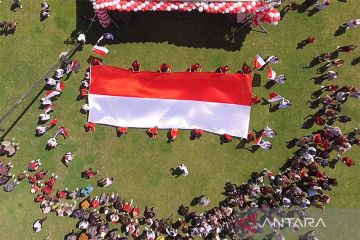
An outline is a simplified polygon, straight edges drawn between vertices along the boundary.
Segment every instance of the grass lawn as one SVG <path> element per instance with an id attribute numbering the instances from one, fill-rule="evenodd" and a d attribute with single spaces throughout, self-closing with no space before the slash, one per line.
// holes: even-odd
<path id="1" fill-rule="evenodd" d="M 244 62 L 251 64 L 254 55 L 258 53 L 262 56 L 277 55 L 281 61 L 272 68 L 278 73 L 286 74 L 288 80 L 283 86 L 276 85 L 269 90 L 263 87 L 266 82 L 266 71 L 261 72 L 261 87 L 254 87 L 253 92 L 266 99 L 270 91 L 276 91 L 293 102 L 293 107 L 271 113 L 267 104 L 252 107 L 250 128 L 258 131 L 268 125 L 278 132 L 278 136 L 272 140 L 273 147 L 271 151 L 259 151 L 252 153 L 245 149 L 237 149 L 238 140 L 220 146 L 219 135 L 207 134 L 199 141 L 189 141 L 189 131 L 181 131 L 179 138 L 172 144 L 166 143 L 166 131 L 161 131 L 156 140 L 148 139 L 143 130 L 130 130 L 128 135 L 117 139 L 115 128 L 98 125 L 96 133 L 86 133 L 83 128 L 87 118 L 78 111 L 84 101 L 76 101 L 79 85 L 87 66 L 86 61 L 91 53 L 92 45 L 88 45 L 73 57 L 83 65 L 80 73 L 74 74 L 65 83 L 66 89 L 55 105 L 55 112 L 51 115 L 70 131 L 71 139 L 59 141 L 60 147 L 50 151 L 45 150 L 46 141 L 57 130 L 52 130 L 40 139 L 34 136 L 38 116 L 41 112 L 38 99 L 17 123 L 6 138 L 16 138 L 22 148 L 11 160 L 15 166 L 13 172 L 17 174 L 27 167 L 29 160 L 40 158 L 45 168 L 60 175 L 55 188 L 74 188 L 84 186 L 89 183 L 96 185 L 96 179 L 114 175 L 115 181 L 106 191 L 118 191 L 123 198 L 132 200 L 143 209 L 145 205 L 156 207 L 158 217 L 167 217 L 173 214 L 173 219 L 177 219 L 176 210 L 181 203 L 189 204 L 194 197 L 202 193 L 210 197 L 212 207 L 223 199 L 222 191 L 226 179 L 239 184 L 247 180 L 252 172 L 261 170 L 265 167 L 276 172 L 296 149 L 287 149 L 287 142 L 316 130 L 316 126 L 309 129 L 302 128 L 305 116 L 317 112 L 306 105 L 312 93 L 319 88 L 310 78 L 316 76 L 317 67 L 307 68 L 313 58 L 325 52 L 331 52 L 339 45 L 360 44 L 360 29 L 351 30 L 340 36 L 333 36 L 340 24 L 359 17 L 360 7 L 358 0 L 350 0 L 346 2 L 333 0 L 330 7 L 310 17 L 306 13 L 288 12 L 278 26 L 264 26 L 271 35 L 260 33 L 256 27 L 253 31 L 235 32 L 235 28 L 226 25 L 224 16 L 193 14 L 188 17 L 161 16 L 151 13 L 133 16 L 133 21 L 114 30 L 119 43 L 109 45 L 110 54 L 104 60 L 104 64 L 125 67 L 129 67 L 132 61 L 137 59 L 145 70 L 156 70 L 160 63 L 167 62 L 173 66 L 173 71 L 184 71 L 193 62 L 202 63 L 204 71 L 214 71 L 219 65 L 229 65 L 234 71 L 240 69 Z M 64 43 L 76 29 L 85 31 L 86 23 L 79 19 L 89 2 L 82 0 L 72 1 L 68 0 L 58 1 L 50 0 L 51 16 L 44 22 L 39 22 L 40 2 L 23 1 L 23 8 L 13 12 L 9 11 L 10 0 L 3 0 L 0 4 L 0 20 L 17 20 L 18 27 L 14 35 L 0 35 L 0 113 L 5 112 L 58 58 L 59 53 L 72 47 Z M 36 219 L 44 217 L 29 191 L 31 186 L 24 181 L 11 193 L 0 192 L 0 239 L 42 239 L 49 235 L 53 239 L 59 239 L 76 227 L 73 219 L 49 214 L 40 233 L 33 233 L 32 224 Z M 344 208 L 353 209 L 359 208 L 360 194 L 358 187 L 360 180 L 357 165 L 351 168 L 339 164 L 335 169 L 325 169 L 326 174 L 338 178 L 339 184 L 330 194 L 331 200 L 328 208 L 340 209 Z M 353 53 L 339 55 L 345 62 L 344 66 L 338 68 L 339 76 L 334 82 L 340 85 L 352 84 L 359 87 L 359 65 L 351 65 L 352 60 L 360 55 L 357 48 Z M 359 126 L 360 117 L 359 102 L 352 98 L 344 105 L 344 112 L 352 117 L 353 121 L 347 124 L 337 124 L 345 133 Z M 1 127 L 6 128 L 12 124 L 41 89 L 37 89 Z M 190 173 L 186 178 L 172 178 L 169 169 L 185 162 Z M 90 166 L 100 170 L 99 175 L 90 181 L 81 178 L 80 172 Z M 67 169 L 59 160 L 67 151 L 74 151 L 77 156 Z M 297 43 L 311 35 L 316 37 L 315 43 L 302 49 L 296 49 Z M 94 39 L 98 38 L 103 30 L 95 24 L 90 30 Z M 347 155 L 356 160 L 360 159 L 359 149 L 355 146 Z M 342 239 L 331 237 L 325 232 L 320 239 Z M 105 189 L 95 188 L 95 194 L 100 193 Z M 199 211 L 205 209 L 193 208 Z"/>

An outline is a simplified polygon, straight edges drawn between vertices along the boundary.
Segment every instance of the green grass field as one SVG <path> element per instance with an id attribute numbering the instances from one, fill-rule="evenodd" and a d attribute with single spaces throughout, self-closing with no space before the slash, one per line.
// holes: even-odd
<path id="1" fill-rule="evenodd" d="M 219 65 L 230 65 L 234 71 L 240 69 L 244 62 L 251 64 L 254 55 L 258 53 L 262 56 L 277 55 L 281 61 L 272 67 L 276 72 L 286 74 L 288 81 L 283 85 L 276 85 L 269 90 L 261 87 L 266 83 L 266 73 L 261 71 L 262 86 L 253 88 L 253 92 L 266 99 L 270 91 L 276 91 L 293 102 L 293 107 L 271 113 L 267 104 L 252 107 L 250 128 L 259 131 L 268 124 L 279 133 L 272 141 L 273 150 L 252 153 L 245 149 L 237 149 L 238 140 L 220 146 L 219 135 L 207 134 L 199 141 L 189 141 L 189 131 L 181 131 L 179 138 L 172 144 L 166 143 L 166 131 L 161 131 L 156 140 L 148 139 L 143 130 L 130 130 L 128 135 L 117 139 L 115 128 L 98 126 L 95 133 L 86 133 L 83 128 L 87 118 L 78 111 L 84 101 L 76 101 L 79 86 L 87 65 L 86 60 L 91 54 L 92 45 L 88 45 L 73 57 L 83 65 L 80 73 L 72 75 L 66 83 L 66 89 L 55 105 L 55 112 L 51 115 L 70 130 L 71 137 L 67 140 L 59 140 L 60 146 L 54 150 L 45 151 L 46 140 L 57 130 L 51 131 L 41 138 L 34 137 L 38 114 L 42 113 L 37 99 L 8 134 L 7 138 L 16 138 L 21 148 L 11 160 L 15 165 L 13 173 L 17 174 L 26 168 L 30 160 L 40 158 L 45 168 L 60 175 L 56 187 L 70 189 L 84 186 L 89 183 L 96 185 L 96 179 L 112 175 L 116 180 L 106 191 L 118 191 L 123 198 L 132 200 L 143 209 L 145 205 L 154 206 L 159 217 L 168 217 L 171 213 L 176 220 L 176 210 L 180 204 L 189 204 L 194 197 L 202 193 L 210 197 L 212 207 L 222 200 L 223 183 L 227 180 L 240 184 L 248 179 L 252 171 L 258 171 L 265 167 L 276 172 L 296 149 L 286 149 L 286 142 L 309 133 L 318 128 L 302 129 L 303 118 L 317 111 L 305 105 L 312 93 L 319 88 L 310 78 L 316 76 L 316 67 L 306 68 L 314 57 L 326 52 L 331 52 L 339 45 L 360 44 L 360 29 L 349 31 L 339 36 L 333 36 L 340 24 L 359 17 L 360 7 L 358 0 L 338 1 L 333 0 L 330 7 L 310 17 L 306 13 L 288 12 L 278 26 L 265 26 L 270 35 L 262 33 L 256 28 L 249 32 L 234 33 L 234 28 L 227 25 L 223 16 L 193 14 L 189 17 L 173 17 L 150 14 L 134 16 L 131 24 L 121 24 L 115 33 L 119 40 L 118 44 L 109 45 L 110 54 L 103 62 L 108 65 L 128 67 L 135 58 L 142 63 L 142 69 L 156 70 L 160 63 L 167 62 L 173 66 L 173 71 L 183 71 L 193 62 L 202 63 L 204 71 L 214 71 Z M 15 20 L 19 23 L 15 35 L 0 35 L 0 113 L 4 112 L 57 60 L 60 52 L 68 50 L 71 46 L 63 43 L 76 29 L 85 30 L 87 24 L 79 18 L 89 2 L 80 0 L 49 1 L 52 12 L 50 18 L 43 22 L 39 22 L 40 2 L 21 1 L 24 8 L 12 13 L 9 9 L 11 0 L 3 0 L 0 4 L 0 20 Z M 29 191 L 31 186 L 24 181 L 11 193 L 0 192 L 0 239 L 42 239 L 49 235 L 53 239 L 59 239 L 76 227 L 73 219 L 48 214 L 42 233 L 32 232 L 32 224 L 36 219 L 44 217 Z M 335 169 L 326 168 L 325 173 L 338 178 L 339 184 L 330 194 L 331 202 L 328 208 L 359 208 L 360 194 L 358 187 L 360 180 L 357 165 L 351 168 L 339 164 Z M 359 85 L 359 65 L 351 65 L 353 58 L 359 57 L 359 48 L 351 54 L 340 54 L 346 63 L 338 69 L 339 77 L 334 81 L 340 85 Z M 360 125 L 359 103 L 352 97 L 344 106 L 344 112 L 352 117 L 353 121 L 347 124 L 335 124 L 347 132 Z M 17 118 L 41 89 L 37 89 L 1 127 L 8 128 Z M 189 177 L 172 178 L 169 170 L 184 162 L 190 171 Z M 99 175 L 90 181 L 81 178 L 80 172 L 90 166 L 100 170 Z M 63 154 L 69 151 L 76 152 L 76 158 L 67 169 L 60 161 Z M 315 43 L 302 49 L 296 49 L 297 43 L 311 35 L 316 37 Z M 98 38 L 103 30 L 95 24 L 90 30 L 94 39 Z M 359 161 L 360 157 L 359 149 L 355 145 L 348 155 Z M 322 234 L 323 239 L 340 239 Z M 101 193 L 104 189 L 95 188 L 95 193 Z M 194 208 L 199 211 L 204 209 Z"/>

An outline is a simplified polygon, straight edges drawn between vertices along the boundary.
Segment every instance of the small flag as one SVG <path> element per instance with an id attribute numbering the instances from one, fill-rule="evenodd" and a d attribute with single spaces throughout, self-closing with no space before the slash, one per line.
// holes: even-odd
<path id="1" fill-rule="evenodd" d="M 260 69 L 265 65 L 265 61 L 258 55 L 256 55 L 254 59 L 254 67 L 258 68 L 256 69 Z"/>
<path id="2" fill-rule="evenodd" d="M 267 79 L 269 79 L 274 80 L 276 76 L 276 72 L 268 65 L 268 70 Z"/>
<path id="3" fill-rule="evenodd" d="M 54 97 L 59 96 L 61 93 L 59 91 L 53 90 L 51 90 L 46 93 L 46 97 L 44 98 L 49 99 L 50 99 Z"/>
<path id="4" fill-rule="evenodd" d="M 65 86 L 63 82 L 61 82 L 61 81 L 57 83 L 56 87 L 56 91 L 61 92 L 62 92 Z"/>
<path id="5" fill-rule="evenodd" d="M 273 92 L 269 94 L 269 98 L 268 102 L 272 103 L 275 102 L 276 102 L 280 101 L 284 98 L 278 94 L 279 93 Z"/>
<path id="6" fill-rule="evenodd" d="M 52 104 L 47 105 L 44 109 L 45 113 L 47 114 L 54 110 L 54 105 Z"/>
<path id="7" fill-rule="evenodd" d="M 104 56 L 106 56 L 107 55 L 109 51 L 106 47 L 95 45 L 93 48 L 93 52 L 94 52 L 99 55 Z"/>

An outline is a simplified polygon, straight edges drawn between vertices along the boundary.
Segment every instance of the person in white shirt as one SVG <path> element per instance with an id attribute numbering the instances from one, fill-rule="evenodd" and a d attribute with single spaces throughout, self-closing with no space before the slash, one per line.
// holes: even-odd
<path id="1" fill-rule="evenodd" d="M 347 93 L 340 91 L 342 92 L 338 92 L 336 95 L 336 99 L 340 102 L 344 102 L 346 101 L 348 96 L 349 96 L 349 93 Z"/>
<path id="2" fill-rule="evenodd" d="M 83 113 L 84 111 L 84 113 L 89 111 L 90 109 L 89 104 L 84 104 L 85 105 L 82 105 L 81 110 Z"/>
<path id="3" fill-rule="evenodd" d="M 39 101 L 41 101 L 41 105 L 45 106 L 46 105 L 50 105 L 52 103 L 51 99 L 47 98 L 43 98 Z"/>
<path id="4" fill-rule="evenodd" d="M 178 168 L 182 171 L 182 175 L 185 176 L 187 176 L 189 172 L 188 171 L 187 167 L 183 164 L 181 164 Z"/>
<path id="5" fill-rule="evenodd" d="M 46 131 L 47 129 L 47 127 L 45 126 L 38 126 L 36 129 L 36 134 L 39 136 L 43 135 Z"/>
<path id="6" fill-rule="evenodd" d="M 285 75 L 278 75 L 274 78 L 273 82 L 274 80 L 275 82 L 280 84 L 284 84 L 286 81 L 287 80 Z"/>
<path id="7" fill-rule="evenodd" d="M 284 98 L 283 99 L 279 105 L 278 108 L 281 109 L 287 108 L 291 106 L 292 104 L 290 101 Z"/>
<path id="8" fill-rule="evenodd" d="M 279 62 L 279 58 L 276 56 L 269 56 L 266 61 L 266 63 L 268 63 L 275 64 Z"/>
<path id="9" fill-rule="evenodd" d="M 263 140 L 262 139 L 258 145 L 263 149 L 265 150 L 269 150 L 272 149 L 272 144 L 270 142 Z"/>
<path id="10" fill-rule="evenodd" d="M 268 127 L 264 128 L 264 132 L 266 137 L 271 138 L 273 138 L 276 134 L 276 132 L 272 129 L 267 126 Z"/>
<path id="11" fill-rule="evenodd" d="M 323 2 L 319 3 L 314 7 L 317 8 L 315 9 L 322 10 L 326 8 L 330 5 L 330 1 L 328 0 L 323 0 Z"/>
<path id="12" fill-rule="evenodd" d="M 349 22 L 339 26 L 344 27 L 346 27 L 348 29 L 353 29 L 358 27 L 359 25 L 360 27 L 360 19 L 355 19 L 351 21 L 349 21 Z"/>
<path id="13" fill-rule="evenodd" d="M 55 87 L 57 83 L 57 82 L 54 78 L 50 77 L 46 79 L 46 83 L 48 86 Z"/>
<path id="14" fill-rule="evenodd" d="M 113 182 L 113 178 L 112 177 L 110 178 L 104 178 L 100 180 L 99 179 L 99 184 L 104 187 L 110 186 Z"/>
<path id="15" fill-rule="evenodd" d="M 33 226 L 33 230 L 36 232 L 40 232 L 42 229 L 42 225 L 46 218 L 46 217 L 43 219 L 39 219 L 34 222 Z"/>
<path id="16" fill-rule="evenodd" d="M 48 148 L 51 148 L 49 149 L 54 148 L 58 145 L 56 138 L 50 138 L 47 143 Z"/>
<path id="17" fill-rule="evenodd" d="M 337 73 L 334 71 L 328 71 L 326 77 L 327 75 L 327 79 L 329 80 L 332 80 L 337 78 Z"/>
<path id="18" fill-rule="evenodd" d="M 86 37 L 85 34 L 81 33 L 80 33 L 77 38 L 78 43 L 81 43 L 79 44 L 84 45 L 86 41 Z"/>
<path id="19" fill-rule="evenodd" d="M 55 73 L 55 78 L 59 79 L 63 77 L 65 71 L 62 69 L 60 68 L 56 70 Z"/>
<path id="20" fill-rule="evenodd" d="M 43 122 L 46 121 L 48 121 L 51 117 L 51 115 L 49 114 L 44 113 L 39 115 L 39 120 Z"/>
<path id="21" fill-rule="evenodd" d="M 89 224 L 89 222 L 85 220 L 83 220 L 79 223 L 78 228 L 81 230 L 83 230 L 88 228 Z"/>

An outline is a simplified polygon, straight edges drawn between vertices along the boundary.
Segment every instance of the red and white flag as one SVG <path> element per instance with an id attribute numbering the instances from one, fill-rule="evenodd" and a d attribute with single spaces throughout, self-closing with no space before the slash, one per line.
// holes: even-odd
<path id="1" fill-rule="evenodd" d="M 273 92 L 269 94 L 269 98 L 268 102 L 272 103 L 275 102 L 276 102 L 280 101 L 284 98 L 278 94 L 279 93 Z"/>
<path id="2" fill-rule="evenodd" d="M 256 69 L 261 69 L 265 64 L 265 62 L 262 57 L 261 57 L 258 55 L 256 55 L 254 59 L 254 67 L 258 68 Z"/>
<path id="3" fill-rule="evenodd" d="M 106 56 L 107 55 L 109 51 L 106 47 L 95 45 L 92 50 L 97 54 L 102 56 Z"/>
<path id="4" fill-rule="evenodd" d="M 259 145 L 262 139 L 265 135 L 265 134 L 263 131 L 262 134 L 255 140 L 254 145 Z"/>
<path id="5" fill-rule="evenodd" d="M 53 90 L 51 90 L 46 93 L 46 97 L 44 98 L 50 99 L 54 97 L 59 96 L 61 93 L 59 91 Z"/>
<path id="6" fill-rule="evenodd" d="M 61 81 L 60 80 L 57 84 L 55 89 L 57 90 L 55 91 L 62 92 L 64 90 L 65 86 L 63 82 Z"/>
<path id="7" fill-rule="evenodd" d="M 276 76 L 276 72 L 268 65 L 268 69 L 267 78 L 268 79 L 274 80 Z"/>
<path id="8" fill-rule="evenodd" d="M 195 72 L 191 73 L 183 72 L 166 73 L 152 72 L 140 72 L 134 73 L 128 70 L 110 66 L 98 65 L 91 67 L 91 81 L 89 89 L 89 122 L 115 126 L 124 126 L 142 128 L 149 128 L 155 126 L 164 129 L 178 128 L 183 129 L 200 129 L 219 134 L 227 133 L 233 136 L 247 138 L 250 116 L 252 87 L 250 74 L 223 74 L 204 72 Z"/>
<path id="9" fill-rule="evenodd" d="M 47 114 L 54 110 L 54 105 L 52 104 L 47 105 L 44 109 L 45 113 Z"/>

